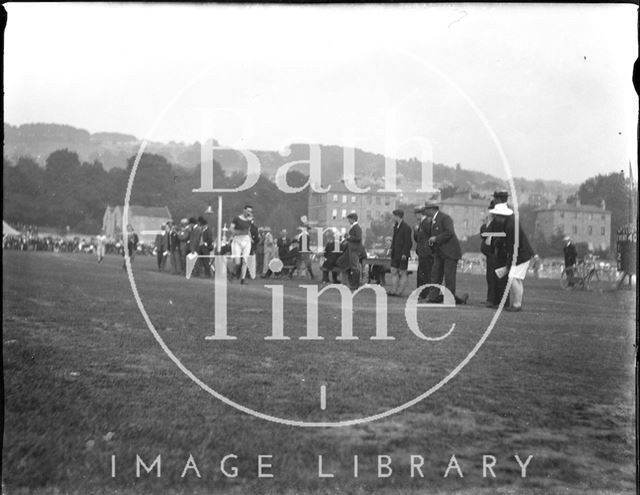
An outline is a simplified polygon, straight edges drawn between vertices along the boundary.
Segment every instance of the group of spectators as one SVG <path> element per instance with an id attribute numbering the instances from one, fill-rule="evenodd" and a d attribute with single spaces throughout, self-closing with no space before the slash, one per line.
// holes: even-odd
<path id="1" fill-rule="evenodd" d="M 412 228 L 405 219 L 405 212 L 399 209 L 393 211 L 394 226 L 392 235 L 387 239 L 387 247 L 383 257 L 390 262 L 388 270 L 391 275 L 391 286 L 387 293 L 395 298 L 404 296 L 408 281 L 408 263 L 414 246 L 418 258 L 417 275 L 417 287 L 428 286 L 423 288 L 419 296 L 420 302 L 439 303 L 445 302 L 445 293 L 438 288 L 428 284 L 443 286 L 452 294 L 456 304 L 467 304 L 468 294 L 456 295 L 456 275 L 458 263 L 462 256 L 459 240 L 456 235 L 452 218 L 440 209 L 438 203 L 429 201 L 414 210 L 417 222 Z M 516 232 L 513 210 L 508 206 L 508 192 L 501 190 L 494 193 L 493 199 L 488 206 L 488 214 L 481 228 L 482 245 L 481 250 L 486 258 L 486 273 L 487 289 L 485 306 L 496 309 L 503 298 L 509 279 L 511 283 L 505 306 L 506 311 L 521 311 L 524 291 L 523 281 L 531 264 L 538 260 L 521 226 Z M 353 213 L 347 216 L 351 226 L 340 250 L 334 250 L 335 244 L 325 245 L 324 282 L 328 282 L 328 272 L 344 271 L 349 275 L 348 282 L 352 289 L 359 287 L 360 267 L 366 255 L 362 246 L 362 232 L 357 223 L 357 215 Z M 387 262 L 370 260 L 369 282 L 373 278 L 378 283 L 383 283 Z M 518 247 L 515 251 L 516 236 Z M 337 283 L 337 276 L 332 281 Z"/>

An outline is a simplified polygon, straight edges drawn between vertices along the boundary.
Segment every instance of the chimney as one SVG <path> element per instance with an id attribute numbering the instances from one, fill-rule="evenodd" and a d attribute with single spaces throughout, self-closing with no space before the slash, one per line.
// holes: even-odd
<path id="1" fill-rule="evenodd" d="M 602 199 L 601 202 L 601 206 L 602 210 L 606 210 L 606 203 L 604 199 Z"/>

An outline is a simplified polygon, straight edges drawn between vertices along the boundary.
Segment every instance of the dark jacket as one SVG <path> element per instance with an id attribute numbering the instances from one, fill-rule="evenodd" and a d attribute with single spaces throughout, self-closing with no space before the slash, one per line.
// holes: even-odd
<path id="1" fill-rule="evenodd" d="M 428 244 L 428 240 L 431 234 L 431 222 L 429 218 L 425 217 L 420 223 L 414 230 L 413 238 L 416 243 L 416 253 L 420 259 L 421 258 L 432 256 L 433 252 L 431 248 Z"/>
<path id="2" fill-rule="evenodd" d="M 480 250 L 485 256 L 490 257 L 494 257 L 493 237 L 488 245 L 487 243 L 487 238 L 481 236 L 481 243 Z M 493 221 L 488 225 L 483 223 L 480 228 L 480 234 L 491 231 L 491 227 L 493 223 Z"/>
<path id="3" fill-rule="evenodd" d="M 402 256 L 405 256 L 405 260 L 409 258 L 413 242 L 412 241 L 412 229 L 404 220 L 399 223 L 395 224 L 393 230 L 393 234 L 391 248 L 391 260 L 394 265 L 402 261 Z"/>
<path id="4" fill-rule="evenodd" d="M 577 251 L 575 245 L 572 243 L 565 245 L 563 249 L 564 255 L 565 267 L 575 266 L 577 259 Z"/>
<path id="5" fill-rule="evenodd" d="M 512 263 L 515 241 L 515 221 L 514 214 L 505 219 L 505 230 L 506 236 L 505 241 L 505 245 L 507 256 L 507 266 Z M 520 224 L 519 226 L 519 243 L 516 264 L 520 264 L 529 260 L 534 256 L 534 252 L 528 240 L 528 239 Z"/>
<path id="6" fill-rule="evenodd" d="M 278 257 L 281 259 L 287 256 L 287 252 L 289 251 L 289 247 L 291 243 L 290 239 L 287 237 L 279 237 L 277 240 L 278 253 Z"/>
<path id="7" fill-rule="evenodd" d="M 454 225 L 451 217 L 439 210 L 432 220 L 431 227 L 431 236 L 435 236 L 434 251 L 437 256 L 453 260 L 457 260 L 461 258 L 461 250 L 459 242 L 454 230 Z"/>
<path id="8" fill-rule="evenodd" d="M 356 223 L 351 226 L 348 232 L 346 237 L 347 245 L 347 249 L 351 255 L 356 255 L 361 256 L 364 250 L 362 242 L 362 230 L 359 224 Z"/>

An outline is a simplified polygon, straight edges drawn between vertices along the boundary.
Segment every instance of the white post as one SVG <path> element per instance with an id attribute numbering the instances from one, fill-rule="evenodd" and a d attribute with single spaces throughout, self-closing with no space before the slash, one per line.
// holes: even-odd
<path id="1" fill-rule="evenodd" d="M 217 235 L 217 254 L 219 254 L 221 249 L 222 239 L 222 195 L 218 195 L 218 212 Z"/>

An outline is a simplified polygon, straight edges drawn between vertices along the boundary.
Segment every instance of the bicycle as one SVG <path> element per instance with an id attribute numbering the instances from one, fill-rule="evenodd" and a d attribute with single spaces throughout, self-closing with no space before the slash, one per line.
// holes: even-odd
<path id="1" fill-rule="evenodd" d="M 577 289 L 591 291 L 597 291 L 601 292 L 607 289 L 608 283 L 602 271 L 594 261 L 583 261 L 575 265 L 567 267 L 562 272 L 560 280 L 561 285 L 564 290 L 575 290 Z"/>

